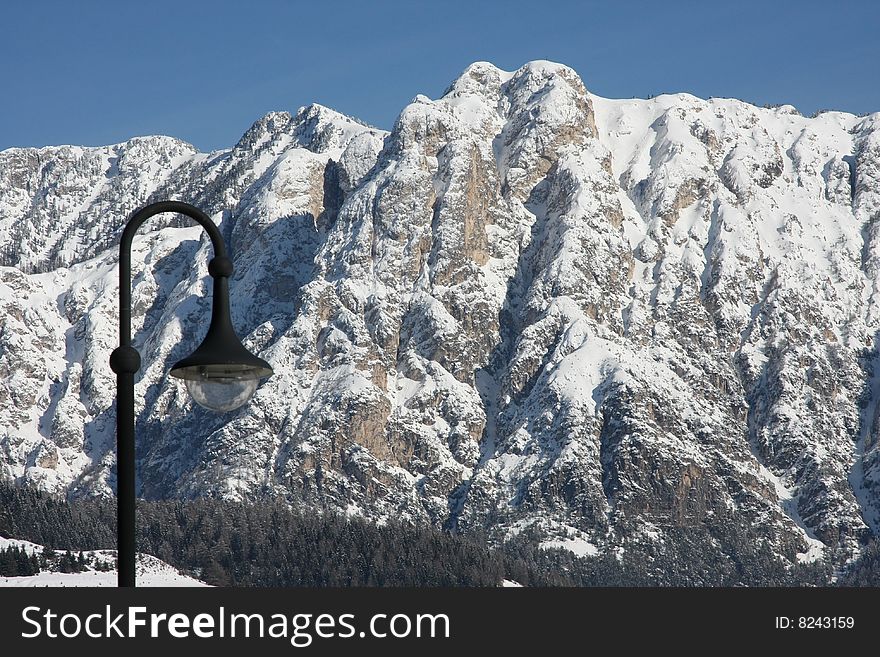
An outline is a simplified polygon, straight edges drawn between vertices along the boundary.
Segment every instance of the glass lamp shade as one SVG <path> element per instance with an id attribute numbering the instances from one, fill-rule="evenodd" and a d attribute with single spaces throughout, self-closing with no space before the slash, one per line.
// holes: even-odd
<path id="1" fill-rule="evenodd" d="M 266 362 L 249 353 L 238 343 L 240 350 L 237 362 L 216 362 L 207 362 L 201 347 L 189 357 L 177 363 L 171 370 L 170 375 L 184 380 L 187 389 L 195 402 L 204 407 L 215 412 L 229 412 L 247 403 L 257 389 L 260 379 L 272 375 L 272 369 Z"/>
<path id="2" fill-rule="evenodd" d="M 188 391 L 195 402 L 207 409 L 217 412 L 229 412 L 247 403 L 257 389 L 258 379 L 238 379 L 230 377 L 206 377 L 199 379 L 186 379 L 185 384 Z"/>

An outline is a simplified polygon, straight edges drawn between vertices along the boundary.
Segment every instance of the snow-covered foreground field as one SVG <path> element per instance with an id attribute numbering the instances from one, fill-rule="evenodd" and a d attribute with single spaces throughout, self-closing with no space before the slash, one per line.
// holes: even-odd
<path id="1" fill-rule="evenodd" d="M 95 569 L 98 564 L 115 564 L 116 554 L 114 550 L 82 551 L 89 566 L 87 570 L 77 573 L 64 573 L 45 570 L 36 575 L 12 577 L 0 576 L 0 587 L 115 587 L 117 583 L 117 574 L 115 568 L 108 570 L 99 570 Z M 150 555 L 139 554 L 137 564 L 137 585 L 143 587 L 204 587 L 209 585 L 183 574 L 172 566 Z M 25 541 L 0 538 L 0 551 L 15 546 L 30 554 L 40 554 L 44 550 L 43 546 Z"/>

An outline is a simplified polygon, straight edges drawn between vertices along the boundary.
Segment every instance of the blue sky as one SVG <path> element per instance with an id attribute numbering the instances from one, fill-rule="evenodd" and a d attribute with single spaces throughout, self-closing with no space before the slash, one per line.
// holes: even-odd
<path id="1" fill-rule="evenodd" d="M 743 0 L 727 2 L 567 2 L 554 0 L 490 2 L 447 0 L 440 2 L 389 2 L 249 0 L 116 2 L 35 0 L 4 4 L 0 22 L 0 147 L 115 143 L 136 135 L 168 133 L 206 150 L 229 147 L 263 113 L 319 102 L 383 128 L 390 128 L 401 108 L 419 92 L 436 98 L 469 63 L 484 59 L 510 71 L 533 59 L 549 59 L 573 66 L 591 92 L 618 99 L 684 91 L 703 97 L 728 95 L 759 104 L 790 102 L 806 114 L 828 107 L 862 114 L 880 110 L 880 3 L 861 0 L 782 2 Z"/>

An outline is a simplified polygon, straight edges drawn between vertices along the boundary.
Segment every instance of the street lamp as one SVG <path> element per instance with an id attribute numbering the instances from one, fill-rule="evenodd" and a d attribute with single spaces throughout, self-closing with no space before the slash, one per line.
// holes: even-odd
<path id="1" fill-rule="evenodd" d="M 135 450 L 134 377 L 140 366 L 140 354 L 131 344 L 131 245 L 135 233 L 148 218 L 163 212 L 176 212 L 192 218 L 206 230 L 212 242 L 214 256 L 207 269 L 213 280 L 213 301 L 211 322 L 206 335 L 199 347 L 189 356 L 177 362 L 170 370 L 170 375 L 184 380 L 187 389 L 197 403 L 215 412 L 231 411 L 247 403 L 257 387 L 259 380 L 274 373 L 268 363 L 250 353 L 241 343 L 232 325 L 230 313 L 228 280 L 233 271 L 232 261 L 227 257 L 224 240 L 218 228 L 204 212 L 189 204 L 175 201 L 162 201 L 145 206 L 132 215 L 123 231 L 120 243 L 119 315 L 120 345 L 110 355 L 110 366 L 117 376 L 117 504 L 118 530 L 118 586 L 135 587 Z"/>

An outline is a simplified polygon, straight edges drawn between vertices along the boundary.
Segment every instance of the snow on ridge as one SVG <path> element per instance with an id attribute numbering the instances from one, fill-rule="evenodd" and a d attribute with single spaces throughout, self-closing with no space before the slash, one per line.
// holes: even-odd
<path id="1" fill-rule="evenodd" d="M 543 549 L 554 549 L 556 548 L 568 550 L 578 557 L 589 557 L 599 555 L 599 548 L 592 543 L 581 538 L 571 538 L 567 539 L 556 539 L 543 541 L 539 546 Z"/>
<path id="2" fill-rule="evenodd" d="M 23 550 L 28 554 L 39 554 L 44 550 L 43 546 L 27 541 L 0 537 L 0 550 L 6 550 L 12 548 L 18 548 L 19 550 Z"/>

